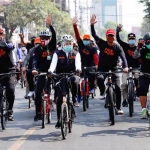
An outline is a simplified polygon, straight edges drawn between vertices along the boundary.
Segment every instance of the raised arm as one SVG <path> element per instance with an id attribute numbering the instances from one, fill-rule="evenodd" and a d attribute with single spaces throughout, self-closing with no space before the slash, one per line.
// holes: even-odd
<path id="1" fill-rule="evenodd" d="M 22 34 L 19 34 L 20 39 L 22 44 L 25 46 L 28 44 L 26 42 L 25 44 L 24 38 Z"/>
<path id="2" fill-rule="evenodd" d="M 52 25 L 52 19 L 50 15 L 48 15 L 45 22 L 46 22 L 47 26 L 49 27 L 50 31 L 52 34 L 51 40 L 50 40 L 49 44 L 49 48 L 51 52 L 55 51 L 56 49 L 56 43 L 57 45 L 56 40 L 56 34 L 55 30 Z"/>
<path id="3" fill-rule="evenodd" d="M 78 43 L 81 39 L 77 26 L 77 20 L 78 22 L 77 17 L 74 17 L 72 21 L 73 25 L 73 27 L 75 35 L 75 36 Z"/>
<path id="4" fill-rule="evenodd" d="M 119 44 L 123 47 L 125 46 L 123 45 L 127 45 L 127 43 L 122 41 L 120 38 L 120 35 L 119 34 L 122 29 L 122 25 L 120 24 L 119 24 L 116 29 L 116 39 Z"/>

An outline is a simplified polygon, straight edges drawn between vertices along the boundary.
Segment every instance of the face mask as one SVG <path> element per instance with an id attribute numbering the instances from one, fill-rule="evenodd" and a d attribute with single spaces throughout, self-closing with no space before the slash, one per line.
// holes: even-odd
<path id="1" fill-rule="evenodd" d="M 61 50 L 62 48 L 63 47 L 58 47 L 58 50 Z"/>
<path id="2" fill-rule="evenodd" d="M 150 51 L 150 44 L 149 44 L 147 45 L 146 46 Z"/>
<path id="3" fill-rule="evenodd" d="M 44 47 L 48 45 L 49 44 L 49 40 L 41 40 L 41 45 Z"/>
<path id="4" fill-rule="evenodd" d="M 91 43 L 87 40 L 83 40 L 83 44 L 86 46 L 90 44 Z"/>
<path id="5" fill-rule="evenodd" d="M 73 49 L 73 46 L 71 45 L 66 45 L 68 46 L 64 46 L 64 51 L 68 53 Z"/>
<path id="6" fill-rule="evenodd" d="M 135 40 L 129 40 L 128 44 L 129 42 L 129 45 L 135 45 Z"/>

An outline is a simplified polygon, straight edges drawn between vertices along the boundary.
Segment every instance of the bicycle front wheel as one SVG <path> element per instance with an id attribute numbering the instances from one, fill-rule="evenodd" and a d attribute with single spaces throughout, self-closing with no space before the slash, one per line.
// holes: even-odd
<path id="1" fill-rule="evenodd" d="M 46 102 L 47 103 L 44 99 L 42 106 L 42 128 L 45 128 L 46 114 L 46 104 L 47 106 Z"/>
<path id="2" fill-rule="evenodd" d="M 3 97 L 2 99 L 1 108 L 1 125 L 3 131 L 4 129 L 5 131 L 7 122 L 8 118 L 8 114 L 7 105 L 6 99 L 5 101 Z"/>
<path id="3" fill-rule="evenodd" d="M 86 111 L 87 104 L 86 99 L 86 84 L 84 80 L 82 84 L 83 98 L 83 111 Z"/>
<path id="4" fill-rule="evenodd" d="M 66 138 L 68 131 L 68 107 L 66 103 L 66 105 L 62 104 L 61 109 L 61 131 L 63 139 L 67 139 Z"/>
<path id="5" fill-rule="evenodd" d="M 114 111 L 114 101 L 113 97 L 114 99 L 113 92 L 113 88 L 111 87 L 109 87 L 108 91 L 107 95 L 108 94 L 107 96 L 108 100 L 108 104 L 109 116 L 111 121 L 111 125 L 114 125 L 115 123 L 115 118 L 114 114 L 115 116 Z"/>
<path id="6" fill-rule="evenodd" d="M 135 97 L 134 88 L 134 87 L 133 83 L 129 82 L 128 85 L 128 96 L 129 110 L 129 116 L 132 117 L 133 113 L 133 101 Z"/>

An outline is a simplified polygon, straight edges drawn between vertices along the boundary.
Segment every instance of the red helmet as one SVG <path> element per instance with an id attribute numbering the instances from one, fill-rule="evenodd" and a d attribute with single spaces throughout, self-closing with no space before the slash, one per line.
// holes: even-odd
<path id="1" fill-rule="evenodd" d="M 3 34 L 4 32 L 4 31 L 1 27 L 0 29 L 0 34 Z"/>

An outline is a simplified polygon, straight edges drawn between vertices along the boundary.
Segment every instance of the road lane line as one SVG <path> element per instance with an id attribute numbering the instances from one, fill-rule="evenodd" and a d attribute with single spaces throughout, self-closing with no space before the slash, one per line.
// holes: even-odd
<path id="1" fill-rule="evenodd" d="M 31 134 L 32 136 L 32 134 L 35 130 L 35 128 L 31 128 L 29 129 L 16 141 L 12 146 L 7 149 L 10 150 L 18 150 L 28 138 Z"/>

